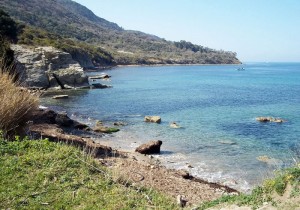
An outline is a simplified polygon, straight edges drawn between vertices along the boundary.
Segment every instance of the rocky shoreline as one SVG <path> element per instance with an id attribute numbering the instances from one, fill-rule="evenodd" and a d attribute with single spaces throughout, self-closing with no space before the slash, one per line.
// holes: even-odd
<path id="1" fill-rule="evenodd" d="M 132 185 L 143 186 L 149 188 L 153 188 L 164 193 L 175 200 L 181 198 L 189 207 L 207 201 L 213 200 L 225 195 L 240 194 L 237 190 L 231 188 L 217 183 L 213 183 L 191 176 L 187 171 L 181 170 L 168 169 L 157 159 L 150 155 L 144 155 L 137 152 L 126 152 L 119 150 L 94 142 L 90 137 L 94 132 L 90 127 L 86 125 L 71 119 L 64 113 L 58 113 L 43 106 L 35 112 L 29 127 L 29 131 L 27 135 L 34 139 L 47 138 L 51 141 L 67 143 L 78 147 L 95 157 L 104 165 L 110 168 L 113 172 L 115 181 L 124 180 Z M 97 133 L 99 139 L 101 139 L 101 134 Z"/>

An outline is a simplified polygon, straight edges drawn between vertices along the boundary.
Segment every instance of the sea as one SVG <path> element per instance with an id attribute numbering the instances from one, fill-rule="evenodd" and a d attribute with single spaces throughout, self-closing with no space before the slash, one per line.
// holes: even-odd
<path id="1" fill-rule="evenodd" d="M 123 122 L 127 125 L 122 127 L 120 132 L 109 134 L 95 140 L 126 151 L 134 151 L 137 146 L 150 140 L 162 140 L 161 154 L 155 155 L 167 168 L 186 169 L 194 176 L 213 182 L 224 184 L 244 192 L 248 192 L 268 178 L 273 176 L 276 171 L 299 163 L 300 153 L 300 63 L 248 63 L 241 65 L 207 65 L 149 66 L 120 67 L 98 72 L 92 72 L 88 75 L 98 75 L 104 72 L 112 76 L 109 81 L 102 81 L 113 88 L 68 91 L 69 99 L 61 100 L 54 100 L 48 94 L 41 98 L 42 105 L 61 111 L 65 111 L 73 118 L 93 127 L 98 119 L 108 126 L 112 126 L 114 122 Z M 283 123 L 268 122 L 264 123 L 259 122 L 255 119 L 261 116 L 267 116 L 285 119 Z M 143 117 L 147 115 L 159 115 L 162 119 L 161 124 L 145 123 Z M 171 122 L 176 122 L 181 128 L 175 129 L 170 127 Z"/>

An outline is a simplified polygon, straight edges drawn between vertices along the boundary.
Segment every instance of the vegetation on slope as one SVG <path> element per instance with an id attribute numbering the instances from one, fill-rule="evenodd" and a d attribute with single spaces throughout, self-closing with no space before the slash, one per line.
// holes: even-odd
<path id="1" fill-rule="evenodd" d="M 95 159 L 84 153 L 75 147 L 57 143 L 50 142 L 46 140 L 34 141 L 29 140 L 8 142 L 0 138 L 0 209 L 147 209 L 151 208 L 160 209 L 178 209 L 169 199 L 153 191 L 124 185 L 114 182 L 110 177 L 109 172 Z"/>
<path id="2" fill-rule="evenodd" d="M 12 64 L 14 59 L 14 53 L 10 48 L 10 43 L 16 41 L 17 39 L 17 25 L 15 21 L 6 13 L 2 10 L 0 10 L 0 58 L 2 59 L 2 63 L 8 66 Z"/>
<path id="3" fill-rule="evenodd" d="M 265 206 L 265 210 L 266 209 L 274 207 L 278 209 L 300 209 L 300 164 L 296 165 L 296 166 L 282 170 L 277 172 L 275 178 L 270 179 L 266 180 L 262 186 L 256 188 L 249 194 L 242 194 L 235 196 L 224 196 L 214 201 L 205 203 L 200 206 L 199 209 L 206 209 L 217 205 L 216 209 L 226 206 L 234 205 L 243 206 L 248 206 L 253 209 L 257 209 L 260 207 Z"/>
<path id="4" fill-rule="evenodd" d="M 95 67 L 96 66 L 101 65 L 101 66 L 110 65 L 114 65 L 115 63 L 111 54 L 100 47 L 96 47 L 88 43 L 72 39 L 68 39 L 56 34 L 48 32 L 42 29 L 28 26 L 24 26 L 18 37 L 18 43 L 23 44 L 35 46 L 52 46 L 63 51 L 70 53 L 73 59 L 79 62 L 82 66 L 86 66 L 80 62 L 85 57 L 91 60 Z"/>
<path id="5" fill-rule="evenodd" d="M 39 0 L 29 0 L 25 1 L 19 0 L 1 0 L 0 6 L 18 21 L 30 26 L 45 30 L 50 33 L 58 35 L 63 38 L 84 42 L 92 45 L 112 55 L 116 64 L 201 64 L 240 63 L 234 52 L 218 51 L 184 41 L 176 42 L 167 41 L 156 36 L 136 31 L 124 30 L 116 24 L 98 17 L 85 7 L 77 3 L 70 0 L 44 0 L 42 5 Z"/>

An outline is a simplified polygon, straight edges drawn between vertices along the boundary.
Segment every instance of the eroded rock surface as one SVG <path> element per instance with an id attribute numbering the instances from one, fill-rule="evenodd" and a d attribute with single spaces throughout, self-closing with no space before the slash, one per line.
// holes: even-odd
<path id="1" fill-rule="evenodd" d="M 20 67 L 24 69 L 22 77 L 25 85 L 29 87 L 42 88 L 58 87 L 62 88 L 69 87 L 73 88 L 77 87 L 88 86 L 88 79 L 79 63 L 73 60 L 71 54 L 64 52 L 52 47 L 34 47 L 23 45 L 12 45 L 11 47 L 15 53 L 16 59 Z"/>

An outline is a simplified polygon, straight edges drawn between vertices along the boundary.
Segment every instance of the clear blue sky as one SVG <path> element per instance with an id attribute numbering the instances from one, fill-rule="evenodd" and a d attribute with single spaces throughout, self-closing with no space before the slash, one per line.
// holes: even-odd
<path id="1" fill-rule="evenodd" d="M 300 0 L 74 0 L 92 10 L 95 14 L 109 21 L 114 22 L 125 29 L 137 30 L 156 35 L 165 39 L 174 41 L 185 40 L 198 44 L 216 49 L 228 50 L 237 52 L 239 58 L 242 62 L 259 61 L 296 61 L 300 62 Z"/>

